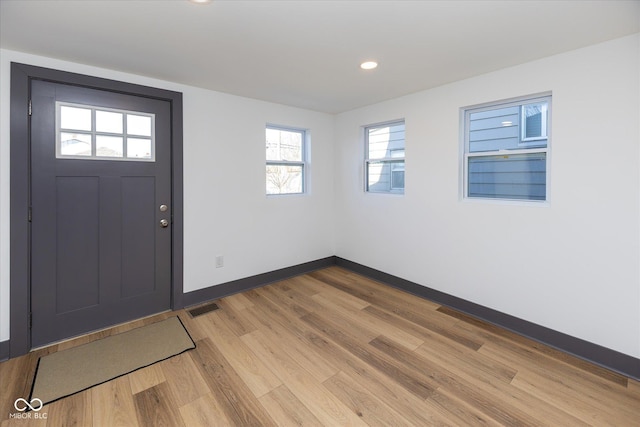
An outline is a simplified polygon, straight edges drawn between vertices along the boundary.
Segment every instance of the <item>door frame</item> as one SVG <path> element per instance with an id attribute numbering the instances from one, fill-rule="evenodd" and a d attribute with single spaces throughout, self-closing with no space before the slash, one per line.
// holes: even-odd
<path id="1" fill-rule="evenodd" d="M 171 111 L 171 191 L 172 195 L 171 290 L 171 308 L 175 310 L 183 307 L 183 243 L 184 225 L 183 204 L 183 114 L 182 93 L 130 83 L 24 64 L 11 62 L 10 122 L 10 326 L 9 357 L 13 358 L 28 353 L 31 349 L 31 301 L 30 297 L 31 283 L 30 278 L 31 237 L 29 214 L 31 176 L 30 163 L 30 115 L 31 81 L 40 80 L 155 99 L 169 102 Z"/>

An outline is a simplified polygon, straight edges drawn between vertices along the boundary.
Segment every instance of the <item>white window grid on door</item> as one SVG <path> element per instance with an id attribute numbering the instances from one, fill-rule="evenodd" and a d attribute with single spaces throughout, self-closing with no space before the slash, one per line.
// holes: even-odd
<path id="1" fill-rule="evenodd" d="M 155 114 L 129 110 L 109 108 L 98 106 L 56 101 L 56 159 L 70 159 L 155 162 Z"/>

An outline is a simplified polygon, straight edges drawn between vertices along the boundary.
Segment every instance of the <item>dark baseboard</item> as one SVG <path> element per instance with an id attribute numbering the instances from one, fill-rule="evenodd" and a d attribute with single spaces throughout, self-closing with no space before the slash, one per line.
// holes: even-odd
<path id="1" fill-rule="evenodd" d="M 329 257 L 292 266 L 265 273 L 252 276 L 217 285 L 183 294 L 182 301 L 184 306 L 187 307 L 218 299 L 236 293 L 263 286 L 276 281 L 282 280 L 323 268 L 335 265 L 336 263 L 335 256 Z"/>
<path id="2" fill-rule="evenodd" d="M 640 359 L 616 351 L 524 320 L 418 284 L 392 275 L 336 256 L 336 265 L 410 293 L 430 300 L 531 339 L 628 377 L 640 380 Z"/>
<path id="3" fill-rule="evenodd" d="M 6 341 L 0 341 L 0 362 L 8 359 L 10 354 L 10 341 L 8 340 Z"/>

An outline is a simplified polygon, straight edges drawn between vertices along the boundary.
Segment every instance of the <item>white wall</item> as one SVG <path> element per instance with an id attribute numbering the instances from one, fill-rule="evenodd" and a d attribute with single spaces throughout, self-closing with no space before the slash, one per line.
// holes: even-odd
<path id="1" fill-rule="evenodd" d="M 466 80 L 335 116 L 331 116 L 57 60 L 0 50 L 0 342 L 9 338 L 9 61 L 16 61 L 160 87 L 184 92 L 185 218 L 185 292 L 335 254 L 369 266 L 636 357 L 640 355 L 640 35 L 635 35 Z M 546 207 L 460 201 L 459 196 L 459 107 L 546 91 L 553 91 L 550 203 Z M 264 126 L 266 122 L 312 129 L 311 195 L 268 199 L 264 194 Z M 362 125 L 405 117 L 407 129 L 406 193 L 403 197 L 363 193 Z M 214 256 L 225 255 L 225 268 L 214 269 Z M 292 213 L 285 223 L 279 222 L 283 215 Z"/>
<path id="2" fill-rule="evenodd" d="M 336 187 L 336 255 L 636 357 L 640 357 L 640 213 L 639 208 L 640 186 L 640 35 L 631 36 L 496 72 L 337 115 L 335 131 Z M 548 205 L 543 207 L 460 200 L 460 172 L 459 115 L 460 107 L 552 90 L 552 137 L 549 163 L 550 183 Z M 402 196 L 363 193 L 363 145 L 360 126 L 399 118 L 406 119 L 406 193 Z"/>
<path id="3" fill-rule="evenodd" d="M 186 292 L 333 255 L 333 116 L 117 72 L 0 49 L 0 342 L 10 338 L 9 311 L 9 192 L 9 115 L 10 61 L 19 62 L 163 88 L 183 92 L 184 114 L 184 189 L 185 204 L 184 267 L 184 288 Z M 309 129 L 311 133 L 310 193 L 303 196 L 265 197 L 265 126 L 266 122 Z M 224 255 L 225 267 L 216 269 L 214 260 L 217 255 Z"/>
<path id="4" fill-rule="evenodd" d="M 184 93 L 190 107 L 185 109 L 185 292 L 334 255 L 333 236 L 333 116 L 227 95 L 199 90 L 191 90 Z M 309 129 L 311 133 L 310 193 L 306 195 L 265 196 L 265 123 Z M 225 267 L 215 268 L 216 255 L 223 255 Z"/>

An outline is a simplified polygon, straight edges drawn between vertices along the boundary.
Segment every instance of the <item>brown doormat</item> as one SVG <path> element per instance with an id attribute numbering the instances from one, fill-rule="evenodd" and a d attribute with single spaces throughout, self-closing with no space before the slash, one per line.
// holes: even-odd
<path id="1" fill-rule="evenodd" d="M 38 398 L 46 404 L 79 392 L 184 352 L 195 347 L 195 344 L 178 317 L 172 317 L 158 322 L 62 351 L 50 354 L 39 359 L 30 399 Z"/>

